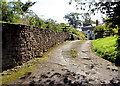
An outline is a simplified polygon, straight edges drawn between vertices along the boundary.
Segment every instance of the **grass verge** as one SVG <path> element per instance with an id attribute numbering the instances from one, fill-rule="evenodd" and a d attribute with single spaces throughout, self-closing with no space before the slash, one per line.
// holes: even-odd
<path id="1" fill-rule="evenodd" d="M 116 47 L 117 49 L 116 44 L 117 37 L 105 37 L 107 38 L 102 38 L 95 40 L 93 40 L 92 47 L 93 51 L 98 55 L 101 57 L 103 57 L 103 58 L 108 60 L 114 63 L 117 57 L 117 52 Z"/>

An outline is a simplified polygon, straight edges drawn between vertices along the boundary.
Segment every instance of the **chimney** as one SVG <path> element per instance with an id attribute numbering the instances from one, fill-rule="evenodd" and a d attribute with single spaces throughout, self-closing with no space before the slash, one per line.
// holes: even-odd
<path id="1" fill-rule="evenodd" d="M 96 20 L 96 26 L 98 26 L 98 20 Z"/>

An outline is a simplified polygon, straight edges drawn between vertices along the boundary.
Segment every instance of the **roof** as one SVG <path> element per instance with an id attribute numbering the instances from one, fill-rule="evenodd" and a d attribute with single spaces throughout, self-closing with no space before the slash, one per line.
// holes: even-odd
<path id="1" fill-rule="evenodd" d="M 89 31 L 87 30 L 94 31 L 92 30 L 96 27 L 94 26 L 87 26 L 85 27 L 81 27 L 82 31 Z"/>

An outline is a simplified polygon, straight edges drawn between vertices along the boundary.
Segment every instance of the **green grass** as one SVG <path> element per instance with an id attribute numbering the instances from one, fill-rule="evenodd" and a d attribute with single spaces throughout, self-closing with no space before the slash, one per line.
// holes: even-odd
<path id="1" fill-rule="evenodd" d="M 116 44 L 117 37 L 105 37 L 107 38 L 96 39 L 98 40 L 93 40 L 93 44 L 92 42 L 93 48 L 92 46 L 93 50 L 93 52 L 94 50 L 96 54 L 104 58 L 105 59 L 106 59 L 114 63 L 117 57 L 117 54 L 116 47 L 117 49 Z"/>

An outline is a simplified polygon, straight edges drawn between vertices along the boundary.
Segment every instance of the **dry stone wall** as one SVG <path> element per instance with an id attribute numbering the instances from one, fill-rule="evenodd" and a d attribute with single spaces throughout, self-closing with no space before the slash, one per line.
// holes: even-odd
<path id="1" fill-rule="evenodd" d="M 3 70 L 14 67 L 14 66 L 19 65 L 20 65 L 25 62 L 31 59 L 39 56 L 41 52 L 43 52 L 48 49 L 59 43 L 60 43 L 69 38 L 69 34 L 63 32 L 59 32 L 53 31 L 46 29 L 42 29 L 30 26 L 21 25 L 17 24 L 13 24 L 3 23 L 2 26 L 2 68 Z"/>

